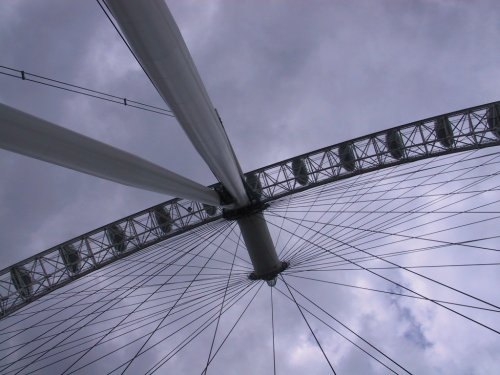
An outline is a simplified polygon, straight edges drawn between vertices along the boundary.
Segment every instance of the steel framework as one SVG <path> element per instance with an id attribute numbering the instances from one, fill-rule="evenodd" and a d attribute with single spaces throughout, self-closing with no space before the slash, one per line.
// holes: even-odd
<path id="1" fill-rule="evenodd" d="M 255 170 L 244 174 L 248 185 L 254 192 L 254 202 L 265 203 L 324 184 L 387 167 L 451 153 L 500 145 L 500 102 L 494 102 L 417 121 L 330 146 Z M 0 271 L 0 317 L 4 317 L 47 294 L 110 263 L 196 227 L 223 218 L 222 209 L 183 199 L 173 199 L 106 225 L 46 250 Z M 219 189 L 220 183 L 209 187 Z"/>

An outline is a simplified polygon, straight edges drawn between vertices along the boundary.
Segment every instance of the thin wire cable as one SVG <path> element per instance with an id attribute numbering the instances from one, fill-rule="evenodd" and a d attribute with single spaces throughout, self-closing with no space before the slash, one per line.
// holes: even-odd
<path id="1" fill-rule="evenodd" d="M 355 240 L 353 238 L 349 238 L 350 242 L 351 241 Z M 490 176 L 496 175 L 494 174 L 492 175 L 488 175 L 487 179 L 488 178 L 490 178 Z M 370 242 L 372 240 L 370 239 L 366 242 Z M 363 236 L 359 237 L 357 238 L 362 238 Z M 485 191 L 480 191 L 483 192 Z M 412 198 L 413 200 L 413 197 Z"/>
<path id="2" fill-rule="evenodd" d="M 21 368 L 20 371 L 22 371 L 27 367 L 31 365 L 43 356 L 44 356 L 51 351 L 55 349 L 59 345 L 64 342 L 72 335 L 77 332 L 82 328 L 85 327 L 85 323 L 84 325 L 79 327 L 79 329 L 75 331 L 61 340 L 55 345 L 51 345 L 49 348 L 42 351 L 39 357 L 29 363 Z M 148 281 L 151 280 L 152 276 L 148 276 L 145 280 L 136 281 L 138 285 L 142 285 Z M 169 266 L 167 265 L 159 268 L 158 273 L 163 272 L 161 271 Z M 99 316 L 105 313 L 108 309 L 104 309 L 97 315 Z M 184 253 L 179 256 L 176 261 L 181 258 L 188 254 Z M 133 290 L 130 291 L 126 291 L 122 293 L 128 292 L 126 293 L 131 294 Z M 108 307 L 109 308 L 113 306 L 111 303 Z M 213 233 L 215 234 L 217 233 L 214 229 Z M 95 311 L 99 310 L 99 307 L 94 310 Z M 41 345 L 49 344 L 47 342 Z M 4 371 L 10 365 L 3 369 Z M 83 318 L 79 320 L 83 322 Z M 63 332 L 67 331 L 67 328 L 63 331 Z M 88 324 L 91 321 L 87 321 Z"/>
<path id="3" fill-rule="evenodd" d="M 249 307 L 261 289 L 264 284 L 265 283 L 261 282 L 259 287 L 256 292 L 248 303 L 235 322 L 225 337 L 222 341 L 218 348 L 215 352 L 213 356 L 210 360 L 208 365 L 212 362 L 234 330 Z M 148 371 L 147 375 L 154 372 L 158 370 L 161 366 L 156 368 L 156 370 L 152 372 Z M 258 285 L 257 283 L 253 283 L 254 285 Z M 204 369 L 202 372 L 203 373 Z"/>
<path id="4" fill-rule="evenodd" d="M 147 371 L 146 374 L 147 375 L 154 373 L 157 371 L 182 349 L 192 341 L 198 335 L 203 331 L 208 328 L 211 324 L 215 322 L 216 317 L 218 313 L 206 320 L 205 327 L 202 325 L 196 330 L 194 332 L 198 331 L 195 336 L 189 337 L 175 349 L 168 353 Z M 240 319 L 244 313 L 253 301 L 259 292 L 262 287 L 263 283 L 262 282 L 259 288 L 258 288 L 253 296 L 248 303 L 240 316 Z M 249 282 L 249 287 L 245 295 L 259 284 L 254 282 Z M 223 315 L 226 312 L 237 303 L 235 301 L 233 304 L 227 307 L 223 313 Z M 214 354 L 213 359 L 220 349 L 225 342 L 225 340 L 223 340 L 218 349 Z M 242 296 L 238 301 L 242 299 L 245 296 Z M 225 337 L 227 338 L 229 334 Z"/>
<path id="5" fill-rule="evenodd" d="M 373 359 L 393 373 L 397 374 L 397 372 L 392 369 L 372 354 L 355 342 L 326 322 L 318 316 L 304 306 L 299 303 L 297 304 L 305 311 L 329 328 L 338 335 L 346 340 L 367 355 Z M 411 374 L 410 372 L 386 355 L 377 348 L 362 337 L 358 335 L 348 327 L 343 325 L 340 321 L 337 321 L 332 315 L 326 314 L 331 318 L 338 323 L 344 326 L 344 328 L 352 333 L 368 345 L 388 359 L 406 372 Z M 293 299 L 278 287 L 275 289 L 282 295 L 293 303 Z M 318 305 L 318 307 L 321 312 L 321 309 Z"/>
<path id="6" fill-rule="evenodd" d="M 47 77 L 39 75 L 22 70 L 12 68 L 5 66 L 0 66 L 0 69 L 3 69 L 16 72 L 19 74 L 14 74 L 0 71 L 0 75 L 8 76 L 26 81 L 61 90 L 113 103 L 165 116 L 171 117 L 175 117 L 170 110 L 129 99 L 125 97 L 121 97 L 96 90 L 87 88 Z"/>
<path id="7" fill-rule="evenodd" d="M 98 345 L 103 345 L 107 343 L 118 339 L 132 332 L 144 330 L 149 325 L 156 323 L 162 319 L 163 315 L 169 308 L 164 309 L 153 313 L 130 321 L 114 331 L 115 336 L 102 340 Z M 45 360 L 51 358 L 72 350 L 81 348 L 85 344 L 93 342 L 97 339 L 105 337 L 107 335 L 110 328 L 106 328 L 99 331 L 59 345 L 59 348 L 66 346 L 66 348 L 57 352 L 45 356 Z M 198 302 L 195 309 L 188 310 L 187 313 L 171 321 L 162 328 L 173 324 L 180 321 L 204 308 L 213 304 L 213 302 L 219 300 L 220 295 L 215 295 L 204 299 L 209 301 L 201 305 Z M 85 352 L 88 349 L 82 349 L 79 351 L 59 359 L 33 371 L 34 372 L 60 362 L 60 361 Z M 249 283 L 246 279 L 246 283 L 237 283 L 231 286 L 228 294 L 233 295 L 233 292 L 239 290 Z M 157 315 L 161 315 L 159 317 L 146 323 L 138 324 L 151 318 Z M 131 344 L 147 336 L 148 332 L 137 339 L 130 342 L 127 345 Z M 37 355 L 39 353 L 34 353 L 25 357 L 27 359 Z M 182 311 L 185 309 L 180 309 L 170 315 L 172 316 Z M 133 328 L 117 334 L 115 334 L 128 328 L 133 326 Z M 113 353 L 112 352 L 99 358 L 103 358 Z M 115 316 L 110 320 L 116 320 Z M 99 322 L 104 323 L 105 321 Z"/>
<path id="8" fill-rule="evenodd" d="M 485 328 L 500 335 L 500 331 L 495 329 L 490 326 L 459 312 L 449 307 L 438 302 L 419 293 L 414 290 L 386 277 L 355 262 L 340 255 L 331 252 L 330 250 L 323 247 L 319 246 L 323 250 L 332 254 L 332 255 L 336 255 L 352 264 L 361 268 L 366 271 L 383 279 L 399 287 L 415 294 L 431 302 L 464 318 Z M 296 235 L 294 233 L 288 232 L 292 235 Z M 476 297 L 475 299 L 481 300 Z"/>
<path id="9" fill-rule="evenodd" d="M 202 247 L 198 253 L 193 255 L 187 263 L 188 264 L 196 258 L 196 256 L 200 254 L 221 235 L 224 231 L 214 233 L 215 236 L 211 242 Z M 160 322 L 154 332 L 157 330 L 166 317 L 168 317 L 173 308 L 174 308 L 184 295 L 186 291 L 192 283 L 192 280 L 176 301 L 174 305 L 170 309 Z M 120 325 L 124 321 L 136 311 L 143 303 L 147 302 L 150 296 L 154 295 L 154 291 L 151 295 L 137 307 L 133 310 L 124 318 L 117 324 L 113 328 L 109 333 L 110 333 Z M 67 373 L 71 368 L 94 348 L 99 342 L 90 348 L 67 368 L 63 373 Z M 164 282 L 162 286 L 159 287 L 155 290 L 158 291 L 162 287 L 168 283 L 172 278 L 184 269 L 184 267 L 182 267 L 177 270 L 175 274 L 171 276 Z M 129 363 L 132 363 L 149 340 L 152 335 L 151 335 L 142 346 L 137 354 L 133 357 Z M 232 223 L 228 223 L 224 229 L 226 229 L 232 225 Z M 207 263 L 210 261 L 211 257 L 205 262 Z M 201 268 L 197 275 L 198 275 L 202 272 Z M 78 370 L 79 370 L 83 367 L 79 367 Z M 193 280 L 197 279 L 195 277 Z M 129 367 L 127 366 L 125 370 Z"/>
<path id="10" fill-rule="evenodd" d="M 222 302 L 221 307 L 214 332 L 213 338 L 210 347 L 209 353 L 207 359 L 207 363 L 205 367 L 204 374 L 205 375 L 206 375 L 208 368 L 210 359 L 215 341 L 220 321 L 221 316 L 223 309 L 226 296 L 227 288 L 228 285 L 232 275 L 232 268 L 231 268 L 227 283 Z M 241 238 L 241 232 L 240 234 L 238 244 L 235 250 L 233 260 L 233 265 L 236 258 L 236 256 Z"/>
<path id="11" fill-rule="evenodd" d="M 324 283 L 356 289 L 386 294 L 399 296 L 411 298 L 416 299 L 424 300 L 426 299 L 415 295 L 411 295 L 392 291 L 383 290 L 365 287 L 354 285 L 315 278 L 297 275 L 296 275 L 288 271 L 285 273 L 287 277 L 292 277 Z M 469 308 L 492 312 L 496 313 L 500 313 L 500 311 L 495 309 L 488 308 L 447 301 L 435 299 L 437 302 Z"/>
<path id="12" fill-rule="evenodd" d="M 123 35 L 118 27 L 115 23 L 110 15 L 112 13 L 106 2 L 102 0 L 100 0 L 102 1 L 96 0 L 99 6 L 120 37 L 131 53 L 136 61 L 139 65 L 153 86 L 158 91 L 154 82 L 151 78 L 135 53 Z M 104 7 L 102 6 L 101 1 L 104 5 Z"/>
<path id="13" fill-rule="evenodd" d="M 139 337 L 127 342 L 126 344 L 123 344 L 117 348 L 99 357 L 94 359 L 90 362 L 85 365 L 86 366 L 96 363 L 106 357 L 115 353 L 140 340 L 148 336 L 151 332 L 147 332 Z M 204 317 L 210 310 L 209 311 L 200 315 L 187 323 L 183 326 L 170 334 L 167 338 L 172 336 L 195 322 L 196 321 Z M 248 282 L 246 285 L 242 285 L 235 295 L 231 296 L 231 301 L 235 298 L 252 283 Z M 58 360 L 49 364 L 39 368 L 36 371 L 40 370 L 49 366 L 61 362 Z M 64 358 L 65 359 L 85 351 L 85 349 L 75 353 L 74 353 Z M 101 343 L 103 344 L 110 341 L 116 339 L 114 338 L 105 340 Z M 147 351 L 152 348 L 160 343 L 160 342 L 155 344 L 155 345 L 145 350 Z M 77 372 L 80 369 L 74 369 L 71 373 Z M 218 305 L 214 307 L 213 306 L 212 310 L 217 309 Z M 181 317 L 171 323 L 173 323 L 181 319 Z M 167 324 L 161 328 L 167 327 L 170 323 Z M 116 337 L 123 336 L 120 335 Z M 237 302 L 237 300 L 233 304 Z"/>
<path id="14" fill-rule="evenodd" d="M 397 181 L 396 186 L 397 186 L 403 183 L 411 177 L 415 175 L 422 170 L 432 164 L 436 159 L 428 159 L 425 164 L 421 165 L 416 169 L 405 175 L 403 179 Z M 389 189 L 385 189 L 382 193 L 375 198 L 375 201 L 380 202 L 383 196 L 389 193 Z M 356 200 L 353 202 L 359 202 L 373 186 L 373 185 L 361 195 L 356 195 Z M 416 189 L 422 182 L 419 184 L 412 184 L 411 190 Z M 363 226 L 362 222 L 357 221 L 356 226 Z M 309 238 L 310 239 L 315 238 L 317 234 L 313 233 Z M 335 233 L 337 237 L 342 233 L 342 229 L 341 231 Z M 368 222 L 370 220 L 367 216 L 364 222 Z M 347 219 L 354 217 L 354 214 L 351 214 Z M 404 191 L 400 196 L 404 196 L 404 194 L 408 191 Z M 331 218 L 328 222 L 332 222 L 335 218 Z M 450 168 L 452 166 L 446 166 L 444 169 Z M 387 176 L 391 171 L 388 171 L 385 175 Z M 363 208 L 365 208 L 370 204 L 366 204 Z M 323 224 L 322 230 L 325 226 Z M 350 233 L 348 231 L 347 235 Z"/>
<path id="15" fill-rule="evenodd" d="M 317 337 L 305 316 L 300 306 L 297 302 L 290 288 L 282 275 L 280 275 L 280 277 L 284 283 L 288 290 L 300 313 L 308 327 L 316 342 L 322 353 L 333 373 L 333 374 L 337 375 L 331 363 L 321 345 Z"/>
<path id="16" fill-rule="evenodd" d="M 273 293 L 273 287 L 270 288 L 271 306 L 271 316 L 272 334 L 272 338 L 273 358 L 273 374 L 276 375 L 276 362 L 275 343 L 275 336 L 274 317 L 274 312 Z"/>
<path id="17" fill-rule="evenodd" d="M 102 284 L 102 275 L 102 270 L 97 274 L 101 276 L 92 279 L 90 274 L 84 279 L 72 287 L 70 291 L 63 291 L 59 293 L 64 297 L 55 304 L 50 305 L 54 306 L 64 301 L 67 301 L 69 296 L 74 295 L 80 296 L 85 291 L 91 294 L 83 297 L 82 301 L 95 294 L 98 290 L 92 290 L 89 281 L 96 285 Z M 116 276 L 121 269 L 125 274 L 118 280 L 110 280 L 108 284 L 100 287 L 107 292 L 111 291 L 118 290 L 119 288 L 114 286 L 118 281 L 124 280 L 129 273 L 135 268 L 142 268 L 145 272 L 149 271 L 140 265 L 132 263 L 124 263 L 120 261 L 112 264 L 107 267 L 106 272 L 112 275 L 114 271 Z M 171 251 L 166 254 L 164 250 L 165 244 L 160 243 L 147 248 L 149 252 L 149 256 L 152 261 L 156 260 L 160 257 L 164 257 L 168 255 L 167 259 L 171 259 L 174 255 Z M 173 238 L 167 243 L 171 245 L 184 246 L 192 241 L 191 236 L 185 236 Z M 45 310 L 46 306 L 43 306 L 43 299 L 35 303 L 31 304 L 24 308 L 25 311 L 30 311 L 36 305 L 42 305 L 44 309 L 35 311 L 35 314 Z M 209 226 L 208 228 L 196 229 L 191 233 L 217 230 L 222 221 L 215 226 Z M 58 295 L 57 291 L 50 294 L 53 297 Z M 151 264 L 149 269 L 153 268 L 156 264 Z M 111 289 L 106 288 L 111 285 L 115 287 Z M 65 308 L 72 306 L 72 304 L 68 304 Z M 130 285 L 128 288 L 132 288 Z"/>

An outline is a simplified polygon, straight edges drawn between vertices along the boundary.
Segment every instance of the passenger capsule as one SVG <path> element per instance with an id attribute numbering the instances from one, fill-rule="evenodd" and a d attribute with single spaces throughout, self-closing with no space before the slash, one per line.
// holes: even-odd
<path id="1" fill-rule="evenodd" d="M 74 274 L 79 272 L 81 267 L 81 258 L 79 252 L 75 249 L 73 245 L 68 244 L 60 247 L 59 249 L 59 253 L 63 261 L 66 268 L 69 272 Z"/>
<path id="2" fill-rule="evenodd" d="M 453 140 L 454 138 L 452 126 L 450 122 L 447 117 L 439 117 L 435 122 L 435 131 L 437 140 L 439 141 L 441 145 L 447 148 L 451 148 L 453 145 Z"/>
<path id="3" fill-rule="evenodd" d="M 106 229 L 106 233 L 108 240 L 115 250 L 120 253 L 126 250 L 126 244 L 125 242 L 126 238 L 125 231 L 118 225 L 111 225 L 110 227 Z"/>
<path id="4" fill-rule="evenodd" d="M 257 198 L 260 198 L 263 190 L 261 182 L 257 174 L 255 173 L 250 173 L 246 175 L 246 181 L 251 190 L 256 194 Z"/>
<path id="5" fill-rule="evenodd" d="M 217 212 L 217 207 L 207 204 L 203 203 L 203 207 L 208 216 L 214 216 Z"/>
<path id="6" fill-rule="evenodd" d="M 356 168 L 356 163 L 355 165 L 356 159 L 352 146 L 352 145 L 348 144 L 344 144 L 340 146 L 339 147 L 339 155 L 341 166 L 346 170 L 350 172 L 354 171 Z"/>
<path id="7" fill-rule="evenodd" d="M 24 300 L 28 299 L 32 294 L 32 279 L 30 274 L 28 270 L 21 266 L 17 266 L 10 269 L 10 274 L 12 282 L 16 290 L 19 294 Z"/>
<path id="8" fill-rule="evenodd" d="M 388 150 L 390 154 L 393 158 L 398 160 L 404 157 L 404 144 L 401 135 L 398 130 L 394 130 L 389 130 L 386 134 L 386 142 Z"/>
<path id="9" fill-rule="evenodd" d="M 155 219 L 159 227 L 165 234 L 169 233 L 172 229 L 172 219 L 170 214 L 166 208 L 164 207 L 157 207 L 154 211 L 154 213 Z"/>
<path id="10" fill-rule="evenodd" d="M 309 182 L 307 166 L 306 165 L 304 159 L 300 158 L 297 158 L 292 160 L 292 172 L 294 176 L 297 183 L 303 186 L 304 186 Z"/>
<path id="11" fill-rule="evenodd" d="M 498 105 L 492 105 L 487 111 L 487 120 L 488 126 L 491 132 L 499 139 L 500 139 L 500 106 Z"/>

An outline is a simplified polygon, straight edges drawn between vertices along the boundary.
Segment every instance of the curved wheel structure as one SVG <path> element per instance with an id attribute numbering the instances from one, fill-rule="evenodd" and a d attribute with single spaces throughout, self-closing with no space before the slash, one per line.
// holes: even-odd
<path id="1" fill-rule="evenodd" d="M 292 372 L 299 354 L 286 351 L 291 341 L 310 354 L 323 373 L 341 371 L 344 362 L 359 362 L 362 370 L 383 373 L 413 373 L 419 359 L 408 357 L 405 348 L 438 346 L 442 350 L 462 350 L 469 345 L 450 338 L 454 334 L 464 338 L 470 330 L 478 330 L 491 342 L 498 340 L 500 303 L 469 280 L 492 279 L 498 268 L 500 205 L 500 155 L 495 113 L 499 103 L 490 103 L 392 128 L 291 158 L 247 173 L 245 178 L 264 206 L 264 215 L 280 258 L 289 265 L 270 289 L 262 281 L 248 279 L 252 269 L 236 222 L 221 209 L 182 199 L 171 200 L 87 233 L 0 271 L 1 320 L 0 373 L 190 373 L 234 373 L 237 369 L 224 367 L 228 358 L 238 358 L 242 368 L 252 368 L 252 373 Z M 387 320 L 371 322 L 369 314 L 346 316 L 360 300 L 387 307 Z M 395 319 L 404 322 L 402 332 L 390 330 Z M 448 327 L 436 327 L 437 317 L 445 317 Z M 374 331 L 388 339 L 384 342 L 372 341 Z M 416 323 L 416 316 L 427 316 L 425 328 Z M 252 348 L 247 354 L 236 351 L 244 344 Z"/>
<path id="2" fill-rule="evenodd" d="M 500 140 L 491 124 L 494 123 L 490 114 L 500 103 L 496 102 L 462 110 L 389 129 L 301 155 L 249 172 L 245 175 L 250 187 L 258 191 L 258 198 L 263 204 L 325 184 L 390 167 L 438 156 L 500 145 Z M 223 215 L 221 209 L 196 202 L 180 199 L 173 199 L 102 227 L 56 246 L 0 271 L 0 292 L 1 300 L 0 311 L 3 316 L 74 280 L 121 258 L 191 229 L 218 219 Z M 16 278 L 11 277 L 11 269 L 24 268 L 32 281 L 29 287 L 31 292 L 23 291 L 23 299 L 15 285 Z M 74 266 L 68 267 L 61 249 L 69 246 L 77 250 L 82 263 L 79 272 L 74 272 Z M 436 124 L 442 123 L 443 119 L 447 119 L 453 132 L 453 146 L 443 145 Z M 394 134 L 399 134 L 398 142 L 390 142 Z M 217 190 L 221 185 L 211 185 L 211 189 Z M 350 161 L 346 165 L 346 152 Z"/>

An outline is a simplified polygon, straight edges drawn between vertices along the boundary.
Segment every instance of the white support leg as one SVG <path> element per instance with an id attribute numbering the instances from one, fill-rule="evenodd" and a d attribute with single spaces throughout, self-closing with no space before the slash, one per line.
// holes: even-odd
<path id="1" fill-rule="evenodd" d="M 242 207 L 249 203 L 237 162 L 226 134 L 224 130 L 175 21 L 163 0 L 138 1 L 134 0 L 107 0 L 106 2 L 113 14 L 130 46 L 162 97 L 173 112 L 194 146 L 215 175 L 236 201 L 236 206 Z"/>
<path id="2" fill-rule="evenodd" d="M 204 186 L 141 158 L 129 153 L 18 110 L 0 103 L 0 148 L 4 149 L 105 179 L 126 185 L 160 193 L 193 200 L 215 206 L 220 205 L 220 201 L 217 193 Z"/>

